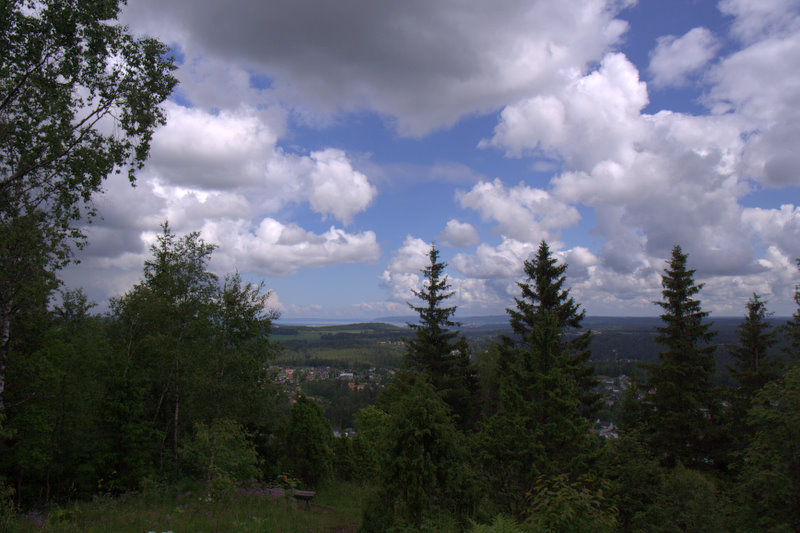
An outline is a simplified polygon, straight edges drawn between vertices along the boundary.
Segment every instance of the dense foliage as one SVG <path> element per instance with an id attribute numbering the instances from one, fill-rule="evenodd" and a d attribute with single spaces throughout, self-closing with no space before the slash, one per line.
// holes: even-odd
<path id="1" fill-rule="evenodd" d="M 234 274 L 220 279 L 207 269 L 214 248 L 192 233 L 179 237 L 165 224 L 144 265 L 142 280 L 98 316 L 81 291 L 64 292 L 54 309 L 29 308 L 13 346 L 26 357 L 12 359 L 0 454 L 0 471 L 4 479 L 2 521 L 17 507 L 136 490 L 194 479 L 210 495 L 220 495 L 253 478 L 284 487 L 322 487 L 334 477 L 367 486 L 362 527 L 365 531 L 674 531 L 792 531 L 799 526 L 797 443 L 800 385 L 797 361 L 782 367 L 777 354 L 795 326 L 794 320 L 774 331 L 764 302 L 754 294 L 730 352 L 731 388 L 711 384 L 715 350 L 686 255 L 676 248 L 663 276 L 662 324 L 655 335 L 663 348 L 658 362 L 647 365 L 643 384 L 629 387 L 619 414 L 624 423 L 617 439 L 605 440 L 595 435 L 593 375 L 586 364 L 589 332 L 579 329 L 583 313 L 566 288 L 566 265 L 555 262 L 545 242 L 525 266 L 528 275 L 509 315 L 513 334 L 485 347 L 478 365 L 451 318 L 454 309 L 430 299 L 432 282 L 439 296 L 449 296 L 443 266 L 434 254 L 421 291 L 420 322 L 406 348 L 406 361 L 371 406 L 362 408 L 354 418 L 355 434 L 334 436 L 329 420 L 339 418 L 336 408 L 356 410 L 355 390 L 336 376 L 298 384 L 320 395 L 293 395 L 291 405 L 268 370 L 279 348 L 271 341 L 274 314 L 267 309 L 268 292 Z M 481 406 L 466 425 L 450 390 L 473 379 Z M 429 349 L 438 327 L 452 343 L 440 353 Z M 668 414 L 679 407 L 683 409 L 679 425 Z"/>
<path id="2" fill-rule="evenodd" d="M 89 315 L 90 306 L 81 292 L 64 293 L 62 304 L 36 321 L 47 334 L 18 336 L 17 346 L 31 350 L 27 357 L 14 359 L 8 367 L 9 381 L 6 426 L 12 436 L 2 442 L 2 472 L 16 482 L 18 502 L 91 495 L 96 489 L 118 491 L 138 488 L 149 479 L 175 479 L 193 473 L 212 480 L 221 476 L 234 479 L 262 474 L 248 429 L 268 432 L 277 409 L 276 390 L 266 369 L 277 348 L 268 340 L 274 314 L 265 306 L 269 293 L 232 275 L 222 282 L 206 268 L 214 247 L 203 242 L 195 232 L 179 238 L 165 225 L 144 268 L 144 280 L 112 304 L 110 313 L 104 317 Z"/>
<path id="3" fill-rule="evenodd" d="M 92 195 L 101 191 L 106 176 L 126 170 L 130 181 L 147 158 L 154 129 L 166 120 L 161 105 L 176 84 L 166 46 L 154 39 L 135 39 L 116 21 L 121 1 L 85 2 L 78 0 L 43 0 L 35 2 L 17 0 L 0 2 L 0 410 L 4 405 L 5 370 L 11 351 L 10 340 L 20 326 L 11 322 L 32 307 L 43 306 L 56 284 L 55 272 L 70 260 L 74 245 L 85 242 L 77 223 L 93 214 Z"/>

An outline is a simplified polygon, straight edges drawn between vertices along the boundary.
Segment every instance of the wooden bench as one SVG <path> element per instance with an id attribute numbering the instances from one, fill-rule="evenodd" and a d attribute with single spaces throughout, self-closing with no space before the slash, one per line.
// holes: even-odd
<path id="1" fill-rule="evenodd" d="M 314 491 L 298 490 L 294 490 L 293 495 L 295 499 L 305 502 L 306 507 L 310 507 L 310 502 L 317 493 Z"/>

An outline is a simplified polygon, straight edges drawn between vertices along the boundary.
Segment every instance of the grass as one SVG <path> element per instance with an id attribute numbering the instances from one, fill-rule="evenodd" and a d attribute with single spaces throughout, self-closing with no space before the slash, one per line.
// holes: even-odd
<path id="1" fill-rule="evenodd" d="M 190 532 L 197 533 L 231 531 L 246 533 L 254 532 L 329 532 L 348 525 L 353 532 L 360 523 L 362 507 L 370 489 L 354 484 L 336 482 L 321 488 L 310 506 L 281 497 L 273 491 L 258 487 L 228 491 L 214 498 L 203 491 L 164 489 L 148 493 L 99 498 L 92 502 L 76 503 L 41 512 L 32 511 L 19 516 L 12 522 L 10 531 L 24 533 L 34 532 L 97 533 L 112 531 L 122 533 L 169 532 L 177 533 Z"/>

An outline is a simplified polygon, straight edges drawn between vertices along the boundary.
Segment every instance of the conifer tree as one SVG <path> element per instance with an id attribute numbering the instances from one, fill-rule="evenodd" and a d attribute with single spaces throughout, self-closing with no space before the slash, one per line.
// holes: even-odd
<path id="1" fill-rule="evenodd" d="M 743 471 L 737 489 L 736 498 L 743 504 L 737 509 L 739 522 L 743 531 L 800 531 L 800 438 L 800 360 L 787 365 L 784 375 L 766 384 L 757 394 L 748 413 L 747 423 L 754 430 L 744 452 Z"/>
<path id="2" fill-rule="evenodd" d="M 800 356 L 800 284 L 795 286 L 794 300 L 797 306 L 796 312 L 792 314 L 792 319 L 787 322 L 786 326 L 788 330 L 790 344 L 788 348 L 789 352 L 789 358 L 794 359 Z M 800 268 L 800 257 L 796 260 L 798 268 Z"/>
<path id="3" fill-rule="evenodd" d="M 755 292 L 747 304 L 748 313 L 743 322 L 736 327 L 737 343 L 728 350 L 734 362 L 727 366 L 729 373 L 737 382 L 737 387 L 729 392 L 730 407 L 726 413 L 731 422 L 728 429 L 730 446 L 737 452 L 741 452 L 752 438 L 753 428 L 746 423 L 747 414 L 757 393 L 762 389 L 765 384 L 779 376 L 779 364 L 770 354 L 770 350 L 777 342 L 777 338 L 766 318 L 772 314 L 767 312 L 765 303 Z M 742 458 L 742 454 L 738 453 L 732 456 L 735 460 Z M 734 468 L 743 466 L 735 461 Z"/>
<path id="4" fill-rule="evenodd" d="M 593 401 L 588 385 L 592 382 L 592 370 L 583 364 L 588 357 L 589 334 L 583 334 L 574 339 L 566 339 L 570 328 L 579 328 L 583 313 L 564 287 L 566 265 L 557 265 L 546 243 L 542 242 L 535 258 L 525 262 L 526 281 L 519 284 L 522 294 L 516 301 L 516 308 L 507 310 L 516 339 L 505 338 L 498 358 L 499 405 L 497 411 L 483 426 L 480 438 L 481 457 L 488 480 L 493 489 L 493 501 L 502 510 L 523 519 L 527 511 L 527 493 L 540 476 L 579 475 L 586 473 L 594 457 L 594 441 L 589 432 L 590 423 L 585 414 L 591 408 Z"/>
<path id="5" fill-rule="evenodd" d="M 457 307 L 444 307 L 442 303 L 453 295 L 444 270 L 447 264 L 439 260 L 439 252 L 432 244 L 429 254 L 430 264 L 422 270 L 425 281 L 421 290 L 412 293 L 423 302 L 423 306 L 408 305 L 419 314 L 419 324 L 408 324 L 415 332 L 415 337 L 409 341 L 404 363 L 409 370 L 418 372 L 427 378 L 453 411 L 458 426 L 462 428 L 473 421 L 477 388 L 477 380 L 469 358 L 469 346 L 464 336 L 454 329 L 460 325 L 452 319 Z"/>
<path id="6" fill-rule="evenodd" d="M 520 347 L 533 347 L 532 336 L 539 324 L 553 322 L 553 326 L 560 332 L 561 339 L 553 349 L 558 353 L 566 356 L 566 364 L 576 383 L 580 397 L 579 414 L 589 419 L 597 412 L 599 396 L 592 391 L 596 384 L 593 368 L 586 364 L 590 356 L 591 331 L 588 330 L 568 339 L 566 334 L 576 332 L 580 329 L 585 313 L 570 295 L 569 289 L 564 288 L 566 264 L 558 265 L 546 242 L 542 241 L 533 260 L 524 261 L 524 270 L 527 277 L 526 282 L 518 282 L 521 292 L 521 298 L 515 298 L 516 309 L 508 309 L 512 330 L 521 341 Z M 514 345 L 513 341 L 507 338 L 503 340 L 507 346 Z"/>
<path id="7" fill-rule="evenodd" d="M 747 303 L 748 313 L 743 322 L 737 326 L 737 337 L 738 343 L 729 350 L 735 362 L 727 368 L 731 374 L 737 381 L 740 395 L 749 401 L 767 382 L 778 376 L 777 362 L 768 351 L 778 342 L 767 319 L 772 314 L 767 312 L 766 303 L 760 299 L 759 295 L 755 293 Z"/>
<path id="8" fill-rule="evenodd" d="M 468 456 L 465 435 L 456 428 L 451 411 L 427 378 L 417 372 L 402 371 L 397 375 L 392 384 L 383 391 L 378 401 L 378 407 L 386 413 L 379 453 L 382 458 L 378 486 L 365 510 L 362 529 L 367 532 L 436 530 L 422 527 L 440 514 L 446 514 L 461 522 L 473 515 L 479 496 L 468 463 Z"/>
<path id="9" fill-rule="evenodd" d="M 650 372 L 646 389 L 650 392 L 645 396 L 647 432 L 651 447 L 670 467 L 680 461 L 686 466 L 696 466 L 713 461 L 715 442 L 713 429 L 718 415 L 718 398 L 711 381 L 715 365 L 715 346 L 710 343 L 715 334 L 710 330 L 711 324 L 704 321 L 709 314 L 702 310 L 700 301 L 694 298 L 704 285 L 693 282 L 694 270 L 687 269 L 687 255 L 676 245 L 661 280 L 663 301 L 655 302 L 665 311 L 661 316 L 664 325 L 657 328 L 656 341 L 665 348 L 659 355 L 659 362 L 644 366 Z"/>

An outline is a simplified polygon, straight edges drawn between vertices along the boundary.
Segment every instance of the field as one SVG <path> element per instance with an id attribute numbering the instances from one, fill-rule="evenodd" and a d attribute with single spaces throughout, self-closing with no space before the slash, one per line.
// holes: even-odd
<path id="1" fill-rule="evenodd" d="M 278 364 L 302 366 L 327 366 L 353 369 L 374 367 L 397 368 L 405 350 L 405 340 L 412 334 L 408 328 L 379 323 L 364 323 L 339 326 L 276 326 L 273 331 L 273 338 L 283 347 L 276 360 Z"/>
<path id="2" fill-rule="evenodd" d="M 184 532 L 207 533 L 224 531 L 251 532 L 343 532 L 356 531 L 360 523 L 363 504 L 369 493 L 368 489 L 360 485 L 337 482 L 322 487 L 310 506 L 280 496 L 277 491 L 255 486 L 231 490 L 212 497 L 205 491 L 185 487 L 145 491 L 140 494 L 98 498 L 92 502 L 71 504 L 46 511 L 31 511 L 4 525 L 0 516 L 0 530 L 24 533 L 42 532 L 65 533 L 104 533 L 110 531 L 121 533 L 166 532 Z"/>

